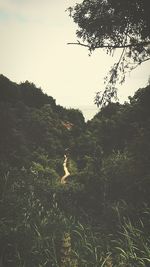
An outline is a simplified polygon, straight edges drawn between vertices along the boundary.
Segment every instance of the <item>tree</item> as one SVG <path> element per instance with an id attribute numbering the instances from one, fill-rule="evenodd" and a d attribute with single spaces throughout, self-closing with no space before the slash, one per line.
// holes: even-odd
<path id="1" fill-rule="evenodd" d="M 105 89 L 103 93 L 99 92 L 96 95 L 95 102 L 98 106 L 103 105 L 111 101 L 111 99 L 117 99 L 117 93 L 116 82 L 123 83 L 125 79 L 126 72 L 134 69 L 142 63 L 150 59 L 150 28 L 149 5 L 149 0 L 118 0 L 84 0 L 83 2 L 74 6 L 68 8 L 69 12 L 75 23 L 77 23 L 79 28 L 76 32 L 77 38 L 81 39 L 84 42 L 77 41 L 77 43 L 68 43 L 87 47 L 91 53 L 96 49 L 102 48 L 108 53 L 113 54 L 116 49 L 122 50 L 119 60 L 113 66 L 110 70 L 108 75 L 105 78 Z"/>

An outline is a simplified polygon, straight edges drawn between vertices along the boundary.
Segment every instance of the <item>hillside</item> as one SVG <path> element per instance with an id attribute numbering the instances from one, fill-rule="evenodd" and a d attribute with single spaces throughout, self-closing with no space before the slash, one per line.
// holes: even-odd
<path id="1" fill-rule="evenodd" d="M 72 141 L 72 137 L 66 126 L 68 124 L 72 125 L 72 132 L 76 131 L 80 131 L 83 126 L 84 128 L 84 119 L 82 114 L 80 111 L 73 109 L 66 109 L 60 106 L 56 105 L 55 100 L 51 97 L 44 94 L 40 88 L 36 88 L 34 84 L 27 81 L 18 85 L 18 84 L 12 82 L 1 74 L 0 79 L 0 108 L 1 112 L 0 121 L 1 125 L 0 142 L 1 151 L 0 149 L 1 162 L 4 166 L 4 161 L 14 166 L 24 166 L 30 164 L 32 158 L 32 154 L 40 150 L 45 154 L 51 158 L 62 158 L 65 148 L 69 146 Z"/>
<path id="2" fill-rule="evenodd" d="M 18 85 L 2 75 L 0 75 L 0 123 L 1 127 L 0 136 L 0 217 L 0 262 L 2 267 L 44 267 L 55 266 L 65 267 L 126 266 L 149 266 L 150 252 L 149 228 L 150 216 L 150 111 L 150 86 L 138 90 L 129 102 L 122 105 L 118 103 L 111 103 L 105 107 L 91 120 L 85 123 L 82 113 L 75 109 L 67 109 L 61 106 L 57 105 L 53 97 L 44 94 L 41 89 L 27 81 Z M 61 184 L 61 178 L 64 174 L 63 162 L 70 174 L 65 184 Z M 64 161 L 64 155 L 67 155 L 67 162 Z"/>

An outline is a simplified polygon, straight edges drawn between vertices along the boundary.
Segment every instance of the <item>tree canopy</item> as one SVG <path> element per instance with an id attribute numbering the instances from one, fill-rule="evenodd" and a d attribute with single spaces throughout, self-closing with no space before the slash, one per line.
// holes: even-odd
<path id="1" fill-rule="evenodd" d="M 101 105 L 111 101 L 112 98 L 117 99 L 117 93 L 116 82 L 123 83 L 125 79 L 126 72 L 134 69 L 142 63 L 150 59 L 150 33 L 149 0 L 118 0 L 84 0 L 83 2 L 74 6 L 68 8 L 70 15 L 78 26 L 76 33 L 78 39 L 76 43 L 68 43 L 71 44 L 75 44 L 87 47 L 91 53 L 96 49 L 101 48 L 112 55 L 116 49 L 120 49 L 121 51 L 120 57 L 110 70 L 105 80 L 105 88 L 104 93 L 98 92 L 95 98 L 96 104 Z"/>

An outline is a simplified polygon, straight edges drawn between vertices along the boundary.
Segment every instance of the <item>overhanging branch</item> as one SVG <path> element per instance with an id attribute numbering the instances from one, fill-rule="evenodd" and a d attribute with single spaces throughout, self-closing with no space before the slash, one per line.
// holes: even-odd
<path id="1" fill-rule="evenodd" d="M 131 71 L 135 69 L 141 64 L 149 60 L 150 60 L 150 56 L 149 58 L 147 58 L 141 61 L 142 62 L 138 62 L 138 64 L 137 64 L 133 67 L 131 67 Z"/>
<path id="2" fill-rule="evenodd" d="M 80 41 L 71 43 L 66 43 L 69 45 L 78 45 L 86 47 L 91 50 L 93 49 L 102 48 L 110 48 L 114 49 L 119 48 L 128 48 L 133 47 L 146 46 L 150 44 L 150 41 L 141 42 L 137 43 L 120 45 L 94 45 L 96 46 L 90 45 L 92 46 L 79 42 Z"/>

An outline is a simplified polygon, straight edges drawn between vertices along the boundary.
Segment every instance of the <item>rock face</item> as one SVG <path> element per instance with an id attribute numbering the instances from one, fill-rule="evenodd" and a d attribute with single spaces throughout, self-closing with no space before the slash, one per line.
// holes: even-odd
<path id="1" fill-rule="evenodd" d="M 74 125 L 74 124 L 68 121 L 64 122 L 62 122 L 62 124 L 67 130 L 71 130 Z"/>

